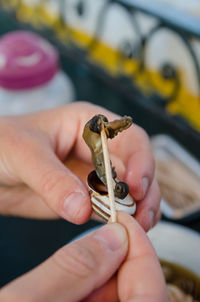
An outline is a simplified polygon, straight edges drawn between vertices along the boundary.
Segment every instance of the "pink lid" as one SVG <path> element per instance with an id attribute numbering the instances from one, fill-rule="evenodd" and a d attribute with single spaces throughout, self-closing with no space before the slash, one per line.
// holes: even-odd
<path id="1" fill-rule="evenodd" d="M 31 32 L 25 31 L 14 31 L 3 36 L 0 40 L 0 86 L 5 87 L 3 88 L 18 90 L 27 89 L 41 85 L 48 82 L 54 76 L 58 69 L 58 54 L 55 48 L 51 45 L 45 40 L 36 34 Z"/>

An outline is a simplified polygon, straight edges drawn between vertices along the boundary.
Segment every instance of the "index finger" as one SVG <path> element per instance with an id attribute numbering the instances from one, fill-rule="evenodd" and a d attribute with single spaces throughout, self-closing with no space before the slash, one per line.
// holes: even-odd
<path id="1" fill-rule="evenodd" d="M 118 289 L 119 297 L 120 301 L 125 302 L 131 301 L 134 302 L 166 302 L 168 301 L 167 297 L 166 286 L 161 268 L 158 259 L 151 243 L 145 233 L 136 221 L 130 216 L 124 213 L 119 213 L 118 218 L 118 222 L 122 224 L 126 229 L 128 234 L 129 240 L 129 248 L 126 260 L 122 265 L 119 270 L 118 277 Z"/>

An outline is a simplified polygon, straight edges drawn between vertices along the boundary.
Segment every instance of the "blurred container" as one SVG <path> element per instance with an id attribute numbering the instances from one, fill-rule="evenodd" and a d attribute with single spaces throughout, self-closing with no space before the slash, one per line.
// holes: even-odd
<path id="1" fill-rule="evenodd" d="M 181 266 L 187 269 L 195 274 L 200 278 L 200 263 L 199 259 L 200 251 L 200 235 L 196 232 L 186 227 L 174 224 L 175 223 L 161 221 L 152 229 L 147 233 L 154 247 L 159 258 L 168 262 L 176 264 Z"/>
<path id="2" fill-rule="evenodd" d="M 200 301 L 200 263 L 199 259 L 200 249 L 200 237 L 198 233 L 192 231 L 188 228 L 167 222 L 159 222 L 148 234 L 151 241 L 161 262 L 163 271 L 167 285 L 167 288 L 170 299 L 168 300 L 171 302 L 196 301 Z"/>
<path id="3" fill-rule="evenodd" d="M 39 36 L 31 32 L 25 31 L 17 31 L 6 34 L 0 39 L 0 115 L 13 115 L 34 112 L 62 105 L 74 100 L 75 94 L 72 82 L 66 74 L 59 70 L 59 58 L 56 49 L 45 40 Z"/>
<path id="4" fill-rule="evenodd" d="M 161 204 L 162 213 L 167 217 L 174 220 L 191 220 L 200 217 L 200 163 L 193 157 L 181 146 L 177 142 L 167 135 L 158 135 L 151 139 L 156 165 L 156 175 L 161 191 L 163 198 Z"/>

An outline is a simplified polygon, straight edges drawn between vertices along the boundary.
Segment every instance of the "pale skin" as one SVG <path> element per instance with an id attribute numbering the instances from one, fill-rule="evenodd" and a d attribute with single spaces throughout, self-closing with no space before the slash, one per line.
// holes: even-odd
<path id="1" fill-rule="evenodd" d="M 46 301 L 51 302 L 63 302 L 90 301 L 100 302 L 104 301 L 115 302 L 119 301 L 124 302 L 167 302 L 166 287 L 159 263 L 154 250 L 145 233 L 136 221 L 130 215 L 123 213 L 119 213 L 118 218 L 118 223 L 105 225 L 97 231 L 84 238 L 63 247 L 43 263 L 31 271 L 7 285 L 0 291 L 0 301 L 7 302 L 42 302 Z"/>
<path id="2" fill-rule="evenodd" d="M 106 225 L 102 229 L 103 234 L 108 229 L 109 243 L 113 237 L 118 242 L 121 237 L 120 248 L 108 249 L 100 234 L 93 238 L 93 234 L 77 243 L 73 243 L 63 248 L 45 262 L 30 272 L 11 283 L 1 290 L 0 301 L 79 301 L 88 296 L 87 301 L 101 301 L 102 295 L 111 295 L 113 300 L 108 301 L 148 301 L 166 301 L 164 283 L 160 267 L 153 249 L 142 228 L 146 231 L 158 221 L 160 214 L 159 207 L 160 195 L 157 183 L 154 177 L 154 163 L 148 138 L 146 134 L 140 127 L 134 125 L 128 130 L 111 141 L 109 145 L 112 161 L 120 178 L 128 183 L 131 194 L 137 202 L 137 213 L 135 217 L 142 227 L 131 217 L 121 214 L 119 222 L 112 227 Z M 100 107 L 82 102 L 78 102 L 63 107 L 30 115 L 18 117 L 0 117 L 0 135 L 1 139 L 0 158 L 0 214 L 39 218 L 50 218 L 54 219 L 60 217 L 77 224 L 85 223 L 91 215 L 91 207 L 87 188 L 84 183 L 88 172 L 92 169 L 89 149 L 82 139 L 82 133 L 85 123 L 93 116 L 100 113 L 106 115 L 110 121 L 119 117 Z M 81 285 L 75 293 L 69 289 L 75 287 L 78 281 Z M 37 287 L 34 280 L 40 280 L 41 286 Z M 94 266 L 100 271 L 94 273 Z M 140 285 L 147 284 L 146 289 Z M 146 281 L 141 283 L 145 278 L 150 278 Z M 118 274 L 114 276 L 118 268 Z M 91 278 L 86 277 L 87 273 Z M 97 239 L 99 235 L 102 239 Z M 52 278 L 47 277 L 52 274 Z"/>

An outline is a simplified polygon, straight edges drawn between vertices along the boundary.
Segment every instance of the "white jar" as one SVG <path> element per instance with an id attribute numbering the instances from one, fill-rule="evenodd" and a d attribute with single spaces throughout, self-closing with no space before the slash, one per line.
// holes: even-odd
<path id="1" fill-rule="evenodd" d="M 68 103 L 74 100 L 75 96 L 75 91 L 72 82 L 68 76 L 58 68 L 58 54 L 55 48 L 42 38 L 34 33 L 25 31 L 17 31 L 6 34 L 0 39 L 0 115 L 13 115 L 34 112 L 55 107 L 61 105 Z"/>

